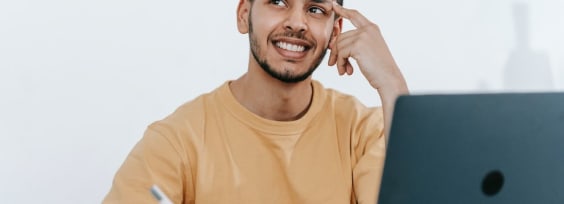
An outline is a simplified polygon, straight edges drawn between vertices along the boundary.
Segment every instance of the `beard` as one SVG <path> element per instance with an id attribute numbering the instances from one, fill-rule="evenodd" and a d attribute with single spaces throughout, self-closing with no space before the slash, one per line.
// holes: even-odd
<path id="1" fill-rule="evenodd" d="M 263 54 L 262 50 L 258 43 L 255 34 L 254 36 L 252 21 L 250 14 L 249 17 L 249 36 L 251 52 L 255 60 L 265 72 L 269 74 L 272 77 L 282 82 L 287 83 L 297 83 L 305 80 L 311 76 L 312 74 L 320 64 L 325 56 L 328 48 L 328 44 L 322 51 L 315 59 L 312 63 L 308 70 L 303 73 L 293 73 L 292 71 L 285 69 L 276 69 L 271 66 L 268 62 Z M 288 31 L 281 35 L 289 37 L 293 37 L 306 40 L 304 35 L 300 32 L 294 32 Z"/>

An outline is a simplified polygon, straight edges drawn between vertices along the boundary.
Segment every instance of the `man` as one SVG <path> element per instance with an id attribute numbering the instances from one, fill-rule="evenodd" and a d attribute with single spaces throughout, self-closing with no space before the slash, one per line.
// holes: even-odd
<path id="1" fill-rule="evenodd" d="M 240 32 L 249 35 L 250 45 L 248 72 L 236 80 L 229 81 L 210 93 L 205 94 L 182 106 L 168 117 L 149 126 L 143 138 L 134 148 L 116 175 L 112 188 L 103 203 L 157 203 L 150 192 L 151 185 L 156 185 L 175 203 L 247 203 L 315 203 L 375 203 L 378 195 L 387 139 L 385 134 L 390 124 L 394 101 L 398 95 L 408 93 L 407 86 L 382 37 L 378 27 L 356 11 L 344 8 L 331 0 L 240 0 L 237 9 L 237 25 Z M 360 70 L 382 100 L 383 108 L 366 108 L 353 97 L 323 87 L 310 76 L 322 60 L 327 49 L 331 50 L 329 61 L 330 66 L 336 65 L 340 75 L 353 73 L 353 67 L 348 58 L 355 59 Z M 351 21 L 356 29 L 341 33 L 343 18 Z"/>

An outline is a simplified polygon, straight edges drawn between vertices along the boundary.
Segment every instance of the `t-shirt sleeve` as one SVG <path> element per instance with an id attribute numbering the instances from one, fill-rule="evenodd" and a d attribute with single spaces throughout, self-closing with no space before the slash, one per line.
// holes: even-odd
<path id="1" fill-rule="evenodd" d="M 386 150 L 386 145 L 383 128 L 384 124 L 382 109 L 380 108 L 371 108 L 369 113 L 361 114 L 355 132 L 358 140 L 353 143 L 354 144 L 353 148 L 355 153 L 356 163 L 353 167 L 353 186 L 357 202 L 360 204 L 371 204 L 376 203 L 378 196 L 382 176 Z"/>
<path id="2" fill-rule="evenodd" d="M 111 189 L 103 201 L 104 204 L 131 203 L 141 204 L 148 203 L 158 203 L 151 193 L 150 189 L 152 185 L 157 185 L 173 203 L 190 203 L 190 195 L 184 194 L 190 191 L 185 188 L 191 187 L 191 176 L 185 176 L 190 174 L 190 169 L 185 160 L 179 153 L 178 143 L 166 135 L 154 128 L 150 126 L 146 131 L 143 137 L 135 146 L 127 157 L 125 161 L 115 175 Z"/>

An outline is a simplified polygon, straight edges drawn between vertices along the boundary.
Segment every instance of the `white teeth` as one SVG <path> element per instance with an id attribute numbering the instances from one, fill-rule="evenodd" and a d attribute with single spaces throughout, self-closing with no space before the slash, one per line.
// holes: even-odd
<path id="1" fill-rule="evenodd" d="M 277 42 L 276 45 L 277 46 L 280 48 L 291 51 L 298 52 L 302 52 L 306 49 L 305 48 L 304 46 L 292 44 L 284 42 Z"/>

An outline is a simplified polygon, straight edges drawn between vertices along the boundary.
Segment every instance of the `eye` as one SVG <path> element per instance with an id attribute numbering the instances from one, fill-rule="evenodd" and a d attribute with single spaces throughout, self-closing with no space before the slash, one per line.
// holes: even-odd
<path id="1" fill-rule="evenodd" d="M 270 4 L 273 4 L 280 7 L 286 7 L 286 3 L 282 0 L 270 0 Z"/>
<path id="2" fill-rule="evenodd" d="M 318 7 L 311 7 L 308 9 L 308 13 L 309 12 L 316 14 L 324 14 L 325 12 L 322 8 Z"/>

